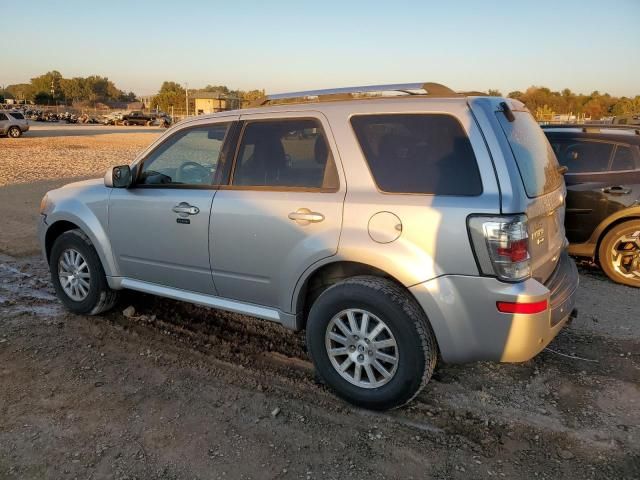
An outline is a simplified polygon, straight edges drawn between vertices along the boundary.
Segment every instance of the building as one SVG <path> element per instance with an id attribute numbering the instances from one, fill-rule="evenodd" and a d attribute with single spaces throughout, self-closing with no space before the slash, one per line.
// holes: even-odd
<path id="1" fill-rule="evenodd" d="M 226 110 L 228 109 L 227 104 L 228 102 L 227 95 L 221 92 L 190 92 L 190 95 L 193 96 L 195 105 L 195 111 L 196 115 L 200 115 L 214 113 Z"/>

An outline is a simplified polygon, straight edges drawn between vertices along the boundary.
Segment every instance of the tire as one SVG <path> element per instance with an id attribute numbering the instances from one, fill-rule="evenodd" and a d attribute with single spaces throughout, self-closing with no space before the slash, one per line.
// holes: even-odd
<path id="1" fill-rule="evenodd" d="M 605 235 L 600 244 L 598 252 L 598 259 L 602 269 L 609 278 L 614 282 L 634 287 L 640 288 L 640 220 L 629 220 L 616 226 Z"/>
<path id="2" fill-rule="evenodd" d="M 129 126 L 129 122 L 125 120 L 125 121 L 122 122 L 123 126 Z"/>
<path id="3" fill-rule="evenodd" d="M 15 126 L 12 126 L 9 128 L 7 133 L 9 137 L 14 138 L 19 138 L 22 134 L 22 132 L 19 127 Z"/>
<path id="4" fill-rule="evenodd" d="M 372 276 L 356 276 L 332 285 L 319 296 L 312 306 L 309 315 L 306 334 L 307 347 L 319 377 L 342 398 L 355 405 L 376 410 L 384 410 L 401 406 L 412 400 L 428 382 L 434 370 L 438 356 L 437 342 L 426 316 L 414 298 L 402 287 L 386 279 Z M 362 329 L 365 312 L 368 317 L 368 334 L 352 337 L 347 347 L 344 341 L 334 342 L 336 332 L 342 338 L 348 337 L 337 325 L 336 318 L 346 318 L 342 325 L 350 325 L 349 312 L 353 313 L 357 329 Z M 389 363 L 382 359 L 381 364 L 392 376 L 385 378 L 373 363 L 369 363 L 369 369 L 374 375 L 374 382 L 365 367 L 367 362 L 375 362 L 379 358 L 395 357 L 397 361 Z M 329 355 L 329 348 L 334 352 L 341 350 L 343 344 L 350 353 L 341 356 Z M 345 366 L 348 357 L 352 361 L 345 373 L 338 373 L 339 365 Z M 377 350 L 374 345 L 388 344 L 394 341 L 396 346 Z M 387 329 L 371 337 L 379 327 L 379 319 Z M 356 369 L 361 371 L 359 384 Z M 387 357 L 378 357 L 381 352 Z"/>
<path id="5" fill-rule="evenodd" d="M 109 288 L 102 265 L 97 253 L 90 240 L 81 230 L 70 230 L 59 236 L 55 241 L 52 247 L 49 264 L 52 282 L 58 297 L 67 309 L 77 314 L 96 315 L 111 309 L 117 301 L 117 292 Z M 69 252 L 77 252 L 88 268 L 81 268 L 79 275 L 89 275 L 83 280 L 88 281 L 88 288 L 84 287 L 86 294 L 83 298 L 73 298 L 63 287 L 60 274 L 65 273 L 63 264 L 65 260 L 65 254 L 74 255 Z M 78 278 L 79 283 L 84 279 Z"/>
<path id="6" fill-rule="evenodd" d="M 146 126 L 152 126 L 153 124 L 154 123 L 150 120 L 146 122 Z"/>

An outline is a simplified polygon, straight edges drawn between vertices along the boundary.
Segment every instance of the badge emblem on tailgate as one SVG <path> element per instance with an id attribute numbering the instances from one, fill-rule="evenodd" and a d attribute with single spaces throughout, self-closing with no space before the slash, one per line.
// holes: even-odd
<path id="1" fill-rule="evenodd" d="M 538 245 L 542 244 L 545 240 L 545 235 L 544 237 L 545 232 L 544 229 L 541 224 L 537 224 L 539 225 L 536 225 L 535 229 L 532 234 L 532 238 L 536 243 Z"/>

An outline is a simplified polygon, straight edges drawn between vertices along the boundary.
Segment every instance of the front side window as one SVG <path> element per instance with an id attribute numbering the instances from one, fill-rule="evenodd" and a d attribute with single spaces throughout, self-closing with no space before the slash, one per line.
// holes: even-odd
<path id="1" fill-rule="evenodd" d="M 569 174 L 588 173 L 605 172 L 608 170 L 609 162 L 614 146 L 615 145 L 605 142 L 583 141 L 570 139 L 572 140 L 553 140 L 553 149 L 560 164 L 567 167 Z"/>
<path id="2" fill-rule="evenodd" d="M 378 114 L 354 116 L 351 120 L 355 133 L 378 188 L 386 193 L 408 193 L 465 196 L 473 196 L 482 194 L 482 182 L 474 153 L 468 137 L 460 123 L 455 117 L 445 114 Z"/>
<path id="3" fill-rule="evenodd" d="M 10 115 L 14 118 L 18 120 L 24 120 L 24 115 L 21 113 L 15 112 L 11 112 Z"/>
<path id="4" fill-rule="evenodd" d="M 211 185 L 217 183 L 216 179 L 223 142 L 230 124 L 224 123 L 190 128 L 179 131 L 155 149 L 144 161 L 137 183 L 141 185 Z"/>
<path id="5" fill-rule="evenodd" d="M 321 123 L 313 119 L 287 119 L 283 120 L 255 121 L 247 123 L 244 129 L 236 161 L 232 184 L 236 186 L 287 187 L 317 189 L 338 189 L 337 171 Z"/>

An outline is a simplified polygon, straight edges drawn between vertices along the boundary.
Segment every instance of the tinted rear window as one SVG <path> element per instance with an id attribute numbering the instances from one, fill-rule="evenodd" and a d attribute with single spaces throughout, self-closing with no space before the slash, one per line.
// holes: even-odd
<path id="1" fill-rule="evenodd" d="M 12 112 L 9 114 L 16 119 L 21 120 L 25 119 L 22 113 L 18 113 Z"/>
<path id="2" fill-rule="evenodd" d="M 552 191 L 561 186 L 562 178 L 558 171 L 558 164 L 554 153 L 545 135 L 530 113 L 521 111 L 514 111 L 515 121 L 509 122 L 503 112 L 496 112 L 497 117 L 508 140 L 519 170 L 528 197 L 536 197 Z"/>
<path id="3" fill-rule="evenodd" d="M 355 116 L 350 120 L 378 188 L 384 192 L 466 196 L 473 196 L 482 194 L 482 183 L 475 156 L 469 140 L 459 121 L 454 117 L 444 114 L 383 114 Z"/>

